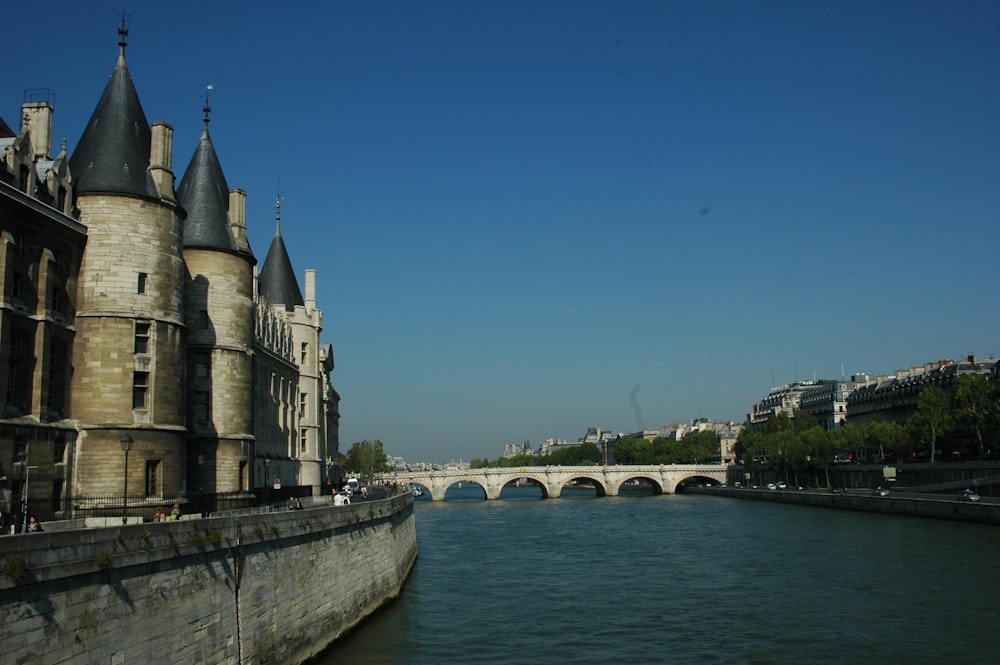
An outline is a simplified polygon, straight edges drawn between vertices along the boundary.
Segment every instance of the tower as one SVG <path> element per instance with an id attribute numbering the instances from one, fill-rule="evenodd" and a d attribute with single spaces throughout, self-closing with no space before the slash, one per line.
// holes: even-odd
<path id="1" fill-rule="evenodd" d="M 184 259 L 187 271 L 185 286 L 185 319 L 188 331 L 187 466 L 190 491 L 234 492 L 250 488 L 253 441 L 253 268 L 256 261 L 246 241 L 244 196 L 241 190 L 230 191 L 209 133 L 209 98 L 206 93 L 204 127 L 196 150 L 177 188 L 178 199 L 187 214 L 184 226 Z"/>
<path id="2" fill-rule="evenodd" d="M 175 199 L 172 170 L 172 127 L 165 123 L 148 124 L 126 63 L 125 52 L 127 31 L 122 25 L 118 61 L 70 160 L 79 217 L 88 233 L 79 273 L 71 398 L 72 412 L 80 429 L 75 455 L 73 484 L 77 494 L 120 493 L 123 487 L 123 463 L 128 459 L 124 482 L 134 495 L 163 498 L 184 496 L 186 327 L 184 321 L 184 269 L 182 249 L 183 213 Z M 122 452 L 131 441 L 131 456 Z"/>

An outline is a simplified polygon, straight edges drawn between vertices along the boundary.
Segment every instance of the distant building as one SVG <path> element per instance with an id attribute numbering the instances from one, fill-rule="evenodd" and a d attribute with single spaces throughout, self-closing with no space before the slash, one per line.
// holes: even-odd
<path id="1" fill-rule="evenodd" d="M 998 359 L 979 360 L 971 355 L 957 362 L 947 359 L 927 363 L 921 366 L 898 370 L 891 376 L 883 375 L 852 392 L 847 401 L 847 423 L 853 427 L 859 427 L 875 418 L 904 425 L 916 412 L 920 394 L 924 388 L 934 385 L 950 391 L 955 385 L 959 376 L 966 374 L 979 374 L 994 378 L 998 369 Z"/>
<path id="2" fill-rule="evenodd" d="M 754 404 L 751 411 L 747 416 L 747 425 L 752 431 L 763 432 L 768 421 L 780 413 L 786 414 L 789 418 L 793 417 L 795 411 L 801 408 L 803 397 L 810 392 L 818 389 L 825 390 L 825 385 L 836 382 L 828 380 L 807 380 L 784 385 L 774 388 L 761 402 Z"/>
<path id="3" fill-rule="evenodd" d="M 528 440 L 521 443 L 509 443 L 505 445 L 503 457 L 506 458 L 516 457 L 522 455 L 528 455 L 532 454 L 532 448 Z"/>

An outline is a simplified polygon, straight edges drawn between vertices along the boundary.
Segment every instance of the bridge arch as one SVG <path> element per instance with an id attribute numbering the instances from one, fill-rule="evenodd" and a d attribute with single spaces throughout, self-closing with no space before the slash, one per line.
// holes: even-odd
<path id="1" fill-rule="evenodd" d="M 632 487 L 636 487 L 636 482 L 641 486 L 637 489 L 644 487 L 651 488 L 652 494 L 656 495 L 660 495 L 664 493 L 664 488 L 662 484 L 662 480 L 659 475 L 641 473 L 623 479 L 615 489 L 616 495 L 621 496 L 623 492 L 627 494 Z"/>

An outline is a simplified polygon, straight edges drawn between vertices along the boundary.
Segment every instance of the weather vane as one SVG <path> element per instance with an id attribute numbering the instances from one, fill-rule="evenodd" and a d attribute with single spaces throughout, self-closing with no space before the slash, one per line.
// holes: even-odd
<path id="1" fill-rule="evenodd" d="M 204 98 L 204 105 L 203 110 L 205 115 L 204 117 L 204 121 L 206 124 L 210 122 L 210 118 L 209 116 L 211 109 L 210 105 L 210 101 L 211 97 L 210 92 L 214 89 L 214 85 L 207 85 L 205 89 Z"/>
<path id="2" fill-rule="evenodd" d="M 129 33 L 129 31 L 126 26 L 128 18 L 131 16 L 123 11 L 118 14 L 121 21 L 121 26 L 117 31 L 120 37 L 119 46 L 124 50 L 127 44 L 126 39 Z"/>

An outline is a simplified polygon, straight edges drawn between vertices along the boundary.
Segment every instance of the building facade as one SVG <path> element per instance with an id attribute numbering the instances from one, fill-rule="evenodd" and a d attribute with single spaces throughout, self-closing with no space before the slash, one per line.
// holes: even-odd
<path id="1" fill-rule="evenodd" d="M 324 318 L 316 303 L 315 271 L 306 271 L 306 298 L 282 298 L 290 280 L 299 289 L 279 232 L 260 272 L 247 238 L 246 193 L 228 186 L 209 133 L 209 110 L 206 98 L 204 128 L 186 170 L 176 187 L 173 166 L 173 128 L 165 122 L 148 123 L 126 63 L 124 29 L 114 70 L 72 155 L 49 156 L 55 110 L 51 95 L 26 97 L 18 133 L 0 120 L 0 251 L 3 300 L 0 306 L 0 371 L 6 389 L 0 420 L 0 508 L 9 529 L 11 513 L 33 513 L 45 520 L 76 515 L 117 500 L 124 514 L 144 515 L 156 506 L 192 502 L 195 494 L 243 496 L 276 481 L 301 493 L 324 491 L 338 449 L 339 397 L 329 378 L 333 368 L 333 347 L 320 341 Z"/>

